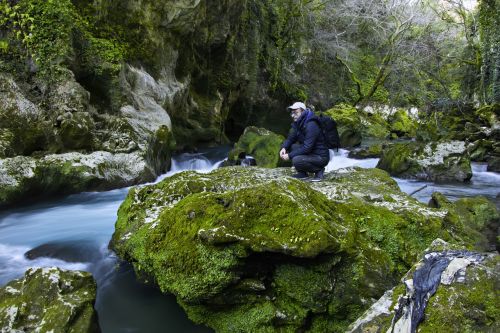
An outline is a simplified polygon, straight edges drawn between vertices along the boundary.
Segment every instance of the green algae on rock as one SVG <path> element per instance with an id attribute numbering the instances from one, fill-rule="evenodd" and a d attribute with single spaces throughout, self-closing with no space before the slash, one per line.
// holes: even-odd
<path id="1" fill-rule="evenodd" d="M 465 142 L 457 141 L 446 141 L 442 142 L 424 144 L 415 142 L 403 143 L 397 143 L 392 145 L 385 149 L 376 167 L 385 170 L 394 176 L 400 177 L 413 178 L 443 182 L 457 181 L 461 182 L 468 181 L 472 176 L 470 161 L 467 154 Z"/>
<path id="2" fill-rule="evenodd" d="M 252 126 L 246 128 L 244 132 L 235 145 L 233 149 L 229 154 L 228 160 L 232 163 L 236 162 L 240 154 L 243 153 L 250 155 L 255 158 L 258 166 L 269 168 L 277 167 L 280 163 L 279 152 L 281 145 L 284 140 L 283 136 L 274 133 L 266 129 Z"/>
<path id="3" fill-rule="evenodd" d="M 78 333 L 82 332 L 91 333 L 100 331 L 94 306 L 96 295 L 96 284 L 90 273 L 77 271 L 68 271 L 53 267 L 47 268 L 29 269 L 25 274 L 24 278 L 12 281 L 0 289 L 0 331 L 5 332 L 37 331 L 42 332 L 71 332 Z"/>
<path id="4" fill-rule="evenodd" d="M 132 188 L 120 208 L 110 246 L 120 257 L 131 262 L 141 279 L 154 282 L 164 293 L 173 293 L 190 318 L 222 332 L 237 331 L 296 331 L 310 326 L 313 331 L 342 331 L 376 299 L 395 285 L 398 278 L 405 273 L 428 243 L 437 237 L 460 242 L 459 235 L 452 235 L 443 223 L 447 210 L 427 207 L 400 191 L 395 181 L 385 171 L 358 169 L 342 170 L 328 175 L 322 184 L 305 183 L 289 177 L 289 170 L 275 169 L 227 167 L 205 174 L 182 172 L 153 185 Z"/>

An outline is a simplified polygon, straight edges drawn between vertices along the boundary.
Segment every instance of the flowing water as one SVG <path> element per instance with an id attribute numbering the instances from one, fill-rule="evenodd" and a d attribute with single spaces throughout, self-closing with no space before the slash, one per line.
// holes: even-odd
<path id="1" fill-rule="evenodd" d="M 177 304 L 174 297 L 161 294 L 156 288 L 137 282 L 131 266 L 118 260 L 107 248 L 113 232 L 117 209 L 126 196 L 128 188 L 104 192 L 83 193 L 69 196 L 65 198 L 3 211 L 0 215 L 0 286 L 5 285 L 10 280 L 21 277 L 29 267 L 40 267 L 57 266 L 65 269 L 90 271 L 94 276 L 98 285 L 96 305 L 102 332 L 211 332 L 208 328 L 195 325 L 188 320 L 184 312 Z M 402 190 L 408 193 L 426 187 L 413 195 L 420 201 L 427 202 L 434 191 L 440 191 L 451 199 L 482 194 L 492 199 L 497 197 L 500 186 L 500 175 L 496 173 L 486 172 L 486 165 L 473 164 L 474 175 L 470 183 L 454 185 L 396 179 Z M 171 171 L 157 179 L 158 181 L 184 170 L 197 170 L 201 172 L 208 172 L 218 167 L 227 154 L 229 146 L 191 154 L 183 154 L 173 158 Z M 375 167 L 379 159 L 356 160 L 347 157 L 348 151 L 331 152 L 332 158 L 326 169 L 330 171 L 351 166 L 358 166 L 366 168 Z M 31 259 L 27 259 L 25 255 L 28 250 Z"/>

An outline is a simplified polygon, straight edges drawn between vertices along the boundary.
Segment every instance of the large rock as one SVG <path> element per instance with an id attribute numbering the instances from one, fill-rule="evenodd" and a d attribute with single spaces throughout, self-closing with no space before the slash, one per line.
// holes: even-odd
<path id="1" fill-rule="evenodd" d="M 47 137 L 51 129 L 51 123 L 44 120 L 44 115 L 41 109 L 28 99 L 10 75 L 0 73 L 0 158 L 16 156 L 17 155 L 30 154 L 34 151 L 43 149 L 47 142 Z"/>
<path id="2" fill-rule="evenodd" d="M 362 135 L 362 125 L 360 116 L 358 111 L 355 107 L 345 104 L 340 104 L 324 112 L 333 118 L 337 122 L 338 130 L 340 138 L 340 143 L 341 147 L 353 147 L 361 145 Z"/>
<path id="3" fill-rule="evenodd" d="M 472 176 L 470 161 L 466 152 L 466 146 L 464 142 L 458 141 L 430 143 L 425 145 L 420 143 L 413 142 L 405 143 L 398 143 L 390 146 L 383 150 L 383 153 L 377 165 L 378 168 L 388 171 L 392 175 L 397 177 L 414 178 L 439 182 L 468 181 Z"/>
<path id="4" fill-rule="evenodd" d="M 170 164 L 170 156 L 175 143 L 172 135 L 170 118 L 165 110 L 155 102 L 163 103 L 168 96 L 167 87 L 161 85 L 144 73 L 131 67 L 127 67 L 131 73 L 130 86 L 128 91 L 135 106 L 125 105 L 116 115 L 98 114 L 90 105 L 90 95 L 75 79 L 73 74 L 67 70 L 65 80 L 54 82 L 48 92 L 46 101 L 38 101 L 38 105 L 31 101 L 26 90 L 19 87 L 11 76 L 0 73 L 0 185 L 0 207 L 13 202 L 54 194 L 67 194 L 81 191 L 110 189 L 152 180 L 157 176 L 167 171 Z"/>
<path id="5" fill-rule="evenodd" d="M 393 135 L 397 138 L 411 138 L 416 136 L 417 122 L 409 116 L 406 110 L 397 110 L 393 115 L 389 117 L 388 121 L 390 125 L 390 130 L 392 135 Z"/>
<path id="6" fill-rule="evenodd" d="M 439 192 L 434 192 L 429 203 L 429 207 L 443 208 L 448 210 L 448 214 L 445 218 L 446 222 L 461 228 L 458 232 L 467 235 L 468 243 L 474 245 L 476 249 L 483 251 L 492 251 L 500 249 L 499 239 L 497 239 L 500 229 L 500 214 L 494 203 L 482 196 L 462 198 L 452 202 Z"/>
<path id="7" fill-rule="evenodd" d="M 374 158 L 378 158 L 381 156 L 383 149 L 385 145 L 381 143 L 377 143 L 379 144 L 373 144 L 368 147 L 365 147 L 357 148 L 349 152 L 348 157 L 351 158 L 359 159 Z"/>
<path id="8" fill-rule="evenodd" d="M 48 268 L 29 269 L 25 274 L 24 278 L 12 281 L 0 289 L 0 332 L 72 332 L 76 333 L 83 332 L 89 333 L 94 332 L 100 332 L 94 305 L 96 297 L 96 284 L 90 273 L 77 271 L 67 271 L 54 267 Z"/>
<path id="9" fill-rule="evenodd" d="M 154 170 L 149 166 L 144 157 L 137 153 L 126 154 L 122 153 L 114 154 L 102 151 L 98 151 L 91 154 L 72 153 L 48 155 L 40 159 L 36 158 L 20 156 L 0 160 L 0 207 L 18 202 L 23 199 L 58 194 L 67 194 L 93 190 L 104 190 L 127 186 L 154 180 L 155 176 Z"/>
<path id="10" fill-rule="evenodd" d="M 258 166 L 271 168 L 276 167 L 281 164 L 279 157 L 279 150 L 284 140 L 283 136 L 276 134 L 266 129 L 251 126 L 246 128 L 244 132 L 229 154 L 228 161 L 234 165 L 238 162 L 240 154 L 250 155 L 255 159 Z"/>
<path id="11" fill-rule="evenodd" d="M 496 253 L 484 253 L 472 252 L 457 248 L 440 240 L 436 240 L 426 252 L 421 261 L 414 266 L 405 276 L 402 280 L 403 284 L 387 292 L 361 317 L 349 327 L 349 332 L 459 332 L 469 331 L 488 332 L 496 332 L 500 330 L 500 313 L 498 309 L 498 288 L 500 268 L 500 256 Z"/>
<path id="12" fill-rule="evenodd" d="M 345 169 L 330 175 L 320 184 L 308 184 L 289 177 L 290 170 L 228 167 L 206 174 L 187 172 L 177 174 L 157 184 L 131 189 L 120 209 L 110 245 L 119 256 L 131 262 L 139 276 L 158 285 L 163 292 L 173 293 L 190 318 L 222 332 L 239 331 L 295 331 L 309 328 L 312 332 L 341 331 L 386 290 L 391 288 L 416 259 L 418 254 L 437 236 L 466 243 L 463 233 L 446 230 L 457 226 L 443 223 L 448 210 L 427 207 L 400 191 L 395 181 L 383 170 Z"/>

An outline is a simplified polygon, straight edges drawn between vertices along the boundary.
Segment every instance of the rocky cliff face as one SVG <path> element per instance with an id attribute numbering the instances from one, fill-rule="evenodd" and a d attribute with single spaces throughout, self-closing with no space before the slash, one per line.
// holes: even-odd
<path id="1" fill-rule="evenodd" d="M 299 65 L 301 37 L 294 2 L 278 0 L 264 3 L 257 1 L 127 1 L 118 3 L 109 1 L 93 3 L 66 0 L 55 3 L 36 0 L 22 0 L 15 4 L 7 4 L 14 18 L 3 20 L 0 29 L 8 42 L 2 51 L 5 56 L 0 61 L 0 147 L 2 192 L 0 206 L 27 195 L 101 189 L 133 184 L 153 179 L 168 169 L 171 150 L 206 143 L 227 142 L 227 136 L 236 138 L 248 124 L 269 124 L 272 130 L 288 126 L 288 117 L 280 113 L 287 102 L 284 98 L 298 98 L 300 94 L 296 84 L 295 67 Z M 27 158 L 27 167 L 63 160 L 73 166 L 69 172 L 57 163 L 51 166 L 56 177 L 69 175 L 71 185 L 64 189 L 55 185 L 48 187 L 37 177 L 19 181 L 24 176 L 15 172 L 16 156 Z M 91 160 L 96 153 L 105 159 L 92 164 L 101 166 L 91 173 L 98 177 L 88 182 L 88 175 L 77 171 L 81 160 Z M 107 177 L 111 172 L 107 166 L 117 159 L 125 160 L 126 178 Z M 23 28 L 24 20 L 35 22 L 33 28 Z M 61 157 L 45 158 L 50 155 L 73 153 Z M 13 189 L 13 183 L 25 185 Z M 29 175 L 36 174 L 35 167 Z"/>

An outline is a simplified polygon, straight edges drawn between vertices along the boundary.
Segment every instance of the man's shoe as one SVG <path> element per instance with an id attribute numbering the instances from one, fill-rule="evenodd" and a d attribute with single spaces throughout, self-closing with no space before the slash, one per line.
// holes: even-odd
<path id="1" fill-rule="evenodd" d="M 311 180 L 311 182 L 319 182 L 323 180 L 324 176 L 324 167 L 323 169 L 315 173 L 314 177 Z"/>
<path id="2" fill-rule="evenodd" d="M 308 177 L 307 173 L 303 172 L 299 172 L 297 173 L 292 175 L 293 178 L 300 179 L 304 179 L 308 178 Z"/>

